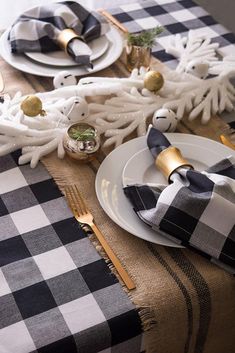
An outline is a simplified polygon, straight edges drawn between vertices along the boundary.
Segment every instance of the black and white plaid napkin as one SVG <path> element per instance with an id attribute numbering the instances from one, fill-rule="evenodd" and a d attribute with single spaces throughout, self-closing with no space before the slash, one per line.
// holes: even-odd
<path id="1" fill-rule="evenodd" d="M 204 172 L 183 168 L 179 168 L 174 172 L 170 178 L 171 182 L 170 186 L 162 185 L 151 186 L 145 185 L 131 185 L 124 188 L 124 192 L 131 202 L 138 217 L 155 230 L 160 231 L 166 236 L 179 243 L 197 250 L 214 262 L 220 265 L 229 271 L 235 274 L 235 160 L 231 157 L 221 161 Z M 170 143 L 164 135 L 159 131 L 152 127 L 147 136 L 147 144 L 155 160 L 161 151 L 170 146 Z"/>
<path id="2" fill-rule="evenodd" d="M 13 53 L 35 52 L 47 52 L 59 50 L 57 39 L 60 31 L 69 28 L 73 29 L 85 42 L 88 42 L 99 37 L 107 32 L 109 28 L 109 26 L 106 20 L 96 12 L 90 12 L 78 3 L 73 1 L 66 1 L 58 3 L 54 3 L 47 5 L 35 7 L 23 13 L 13 24 L 9 34 L 9 38 L 11 49 Z M 86 65 L 90 64 L 90 49 L 82 40 L 74 39 L 68 46 L 68 52 L 73 59 L 80 65 Z"/>
<path id="3" fill-rule="evenodd" d="M 7 353 L 79 353 L 111 352 L 120 353 L 124 352 L 137 353 L 142 351 L 141 344 L 142 338 L 140 318 L 134 306 L 89 239 L 73 216 L 64 197 L 42 164 L 38 165 L 36 169 L 31 169 L 29 165 L 17 166 L 19 151 L 0 158 L 0 353 Z"/>

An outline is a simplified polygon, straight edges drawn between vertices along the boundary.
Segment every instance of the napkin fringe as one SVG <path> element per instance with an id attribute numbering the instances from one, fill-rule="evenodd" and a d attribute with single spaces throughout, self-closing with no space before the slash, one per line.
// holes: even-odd
<path id="1" fill-rule="evenodd" d="M 154 325 L 156 325 L 156 319 L 149 307 L 143 307 L 135 304 L 135 295 L 133 290 L 129 291 L 121 279 L 118 273 L 107 255 L 97 239 L 94 233 L 89 234 L 89 238 L 95 247 L 98 253 L 100 254 L 107 264 L 112 273 L 114 273 L 117 278 L 122 286 L 123 290 L 125 291 L 130 299 L 135 305 L 141 318 L 144 331 L 148 331 L 151 330 Z M 89 229 L 87 232 L 89 233 Z"/>
<path id="2" fill-rule="evenodd" d="M 89 238 L 95 247 L 97 251 L 105 261 L 108 266 L 110 270 L 118 279 L 124 291 L 135 306 L 140 318 L 141 322 L 142 329 L 144 333 L 143 339 L 144 343 L 143 344 L 147 352 L 151 353 L 155 353 L 157 345 L 157 339 L 154 338 L 157 337 L 157 331 L 154 335 L 152 330 L 156 331 L 157 323 L 156 317 L 153 311 L 150 307 L 141 305 L 144 301 L 145 297 L 144 295 L 141 299 L 139 294 L 137 295 L 135 294 L 135 290 L 129 291 L 121 279 L 115 268 L 102 247 L 93 232 L 89 237 Z M 91 232 L 88 228 L 87 233 Z"/>
<path id="3" fill-rule="evenodd" d="M 153 313 L 150 308 L 151 307 L 143 307 L 140 305 L 136 304 L 135 295 L 135 291 L 129 291 L 121 279 L 118 273 L 107 255 L 97 239 L 94 233 L 92 233 L 88 228 L 87 232 L 90 233 L 89 238 L 95 247 L 97 251 L 105 261 L 111 271 L 118 279 L 123 289 L 126 293 L 132 302 L 133 302 L 137 309 L 140 317 L 141 317 L 142 325 L 144 331 L 148 331 L 152 329 L 156 324 L 156 319 Z M 137 302 L 141 300 L 138 298 Z"/>

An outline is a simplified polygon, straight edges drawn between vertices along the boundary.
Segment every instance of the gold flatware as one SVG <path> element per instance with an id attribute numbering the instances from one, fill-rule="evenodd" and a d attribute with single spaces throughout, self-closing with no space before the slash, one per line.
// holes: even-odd
<path id="1" fill-rule="evenodd" d="M 74 215 L 78 222 L 88 225 L 92 229 L 103 248 L 107 255 L 111 261 L 128 289 L 131 290 L 135 288 L 135 284 L 130 277 L 111 248 L 102 234 L 96 225 L 95 225 L 93 216 L 87 208 L 83 199 L 76 185 L 72 185 L 70 186 L 66 186 L 64 190 L 69 205 Z"/>
<path id="2" fill-rule="evenodd" d="M 97 11 L 102 15 L 109 21 L 120 29 L 122 32 L 127 33 L 129 32 L 127 28 L 122 24 L 113 16 L 106 10 L 102 9 L 98 9 Z"/>
<path id="3" fill-rule="evenodd" d="M 222 134 L 223 135 L 220 135 L 221 142 L 228 147 L 229 147 L 234 150 L 235 150 L 235 144 L 230 141 L 226 136 Z"/>

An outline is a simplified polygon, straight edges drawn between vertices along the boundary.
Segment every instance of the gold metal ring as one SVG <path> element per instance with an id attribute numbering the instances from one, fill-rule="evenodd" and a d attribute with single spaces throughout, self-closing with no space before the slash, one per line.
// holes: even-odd
<path id="1" fill-rule="evenodd" d="M 192 169 L 194 169 L 192 165 L 185 159 L 183 157 L 179 149 L 175 147 L 171 146 L 161 152 L 157 157 L 155 163 L 156 165 L 168 180 L 168 182 L 170 181 L 170 177 L 175 170 L 180 167 L 186 167 Z"/>
<path id="2" fill-rule="evenodd" d="M 77 35 L 73 29 L 67 28 L 69 29 L 66 29 L 62 30 L 57 38 L 57 42 L 60 47 L 67 53 L 68 53 L 67 47 L 68 49 L 68 44 L 74 39 L 76 39 L 83 40 L 81 36 Z"/>

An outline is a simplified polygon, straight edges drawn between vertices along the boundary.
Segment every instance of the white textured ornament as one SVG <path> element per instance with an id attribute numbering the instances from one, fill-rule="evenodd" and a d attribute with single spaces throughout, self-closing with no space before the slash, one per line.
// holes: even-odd
<path id="1" fill-rule="evenodd" d="M 235 56 L 229 55 L 227 56 L 225 56 L 222 61 L 219 61 L 211 62 L 210 65 L 209 73 L 213 75 L 218 75 L 230 72 L 230 74 L 235 71 Z"/>
<path id="2" fill-rule="evenodd" d="M 173 111 L 169 109 L 163 108 L 156 111 L 153 116 L 152 123 L 155 128 L 162 132 L 171 132 L 175 131 L 177 124 L 178 120 L 174 111 Z"/>
<path id="3" fill-rule="evenodd" d="M 87 118 L 89 113 L 88 105 L 85 99 L 80 97 L 72 97 L 65 101 L 61 110 L 61 113 L 65 115 L 67 117 L 70 122 L 77 122 L 83 120 Z"/>
<path id="4" fill-rule="evenodd" d="M 66 114 L 65 112 L 65 114 L 71 122 L 75 122 L 83 120 L 87 118 L 89 114 L 88 104 L 87 103 L 84 99 L 80 97 L 76 97 L 72 106 Z"/>
<path id="5" fill-rule="evenodd" d="M 125 138 L 134 132 L 139 136 L 145 135 L 149 119 L 155 114 L 154 125 L 162 123 L 164 127 L 156 126 L 163 130 L 173 131 L 177 121 L 173 116 L 175 114 L 179 120 L 187 113 L 189 120 L 196 119 L 199 115 L 202 123 L 207 123 L 213 114 L 221 113 L 225 110 L 230 111 L 234 109 L 233 105 L 235 101 L 235 89 L 230 81 L 235 75 L 235 58 L 229 57 L 219 62 L 215 52 L 219 45 L 209 39 L 195 36 L 191 31 L 188 38 L 182 38 L 177 34 L 169 51 L 179 59 L 179 64 L 176 70 L 165 70 L 164 75 L 164 85 L 157 95 L 144 88 L 144 78 L 147 71 L 143 68 L 133 70 L 129 78 L 117 78 L 89 77 L 81 79 L 77 85 L 75 78 L 69 82 L 69 86 L 59 84 L 68 78 L 62 77 L 57 83 L 59 88 L 53 90 L 49 92 L 37 93 L 36 97 L 40 98 L 47 113 L 47 116 L 26 117 L 20 111 L 20 104 L 25 99 L 19 92 L 11 99 L 9 95 L 4 95 L 4 99 L 0 107 L 0 156 L 22 148 L 22 155 L 19 160 L 20 164 L 29 163 L 32 167 L 36 166 L 41 157 L 56 149 L 59 158 L 63 158 L 64 154 L 63 143 L 63 136 L 70 123 L 86 119 L 86 123 L 93 124 L 105 139 L 104 146 L 119 146 Z M 209 62 L 209 74 L 213 73 L 218 76 L 203 79 L 185 72 L 187 66 L 194 60 L 198 59 Z M 92 103 L 86 103 L 85 97 L 102 96 L 108 96 L 102 104 Z M 157 119 L 160 108 L 167 108 L 167 119 Z M 172 119 L 171 125 L 164 125 Z M 202 74 L 206 75 L 205 66 Z M 175 113 L 170 114 L 169 109 Z"/>
<path id="6" fill-rule="evenodd" d="M 188 37 L 183 37 L 179 34 L 174 35 L 166 46 L 166 52 L 174 56 L 179 59 L 179 63 L 176 69 L 176 71 L 180 72 L 184 72 L 188 64 L 193 60 L 197 60 L 199 59 L 203 61 L 210 62 L 214 62 L 218 60 L 216 51 L 220 45 L 217 43 L 212 43 L 210 38 L 205 35 L 197 35 L 195 31 L 191 30 L 188 33 Z"/>
<path id="7" fill-rule="evenodd" d="M 173 37 L 166 48 L 166 52 L 171 54 L 179 59 L 179 63 L 175 71 L 171 73 L 177 77 L 170 83 L 166 81 L 164 92 L 169 98 L 170 92 L 170 87 L 175 87 L 175 94 L 164 105 L 165 108 L 169 108 L 175 111 L 180 120 L 186 112 L 189 116 L 189 120 L 195 120 L 200 114 L 202 123 L 207 123 L 210 119 L 212 115 L 221 114 L 224 110 L 231 111 L 234 109 L 235 97 L 235 89 L 230 81 L 231 78 L 235 77 L 235 58 L 230 56 L 226 57 L 221 61 L 217 55 L 218 43 L 212 43 L 211 38 L 205 36 L 198 36 L 195 31 L 190 30 L 187 37 L 182 37 L 178 34 Z M 217 76 L 205 79 L 204 78 L 207 72 L 207 65 L 199 65 L 198 59 L 204 64 L 208 62 L 208 74 L 217 75 Z M 178 87 L 175 86 L 178 79 Z M 177 76 L 178 72 L 182 77 Z"/>
<path id="8" fill-rule="evenodd" d="M 55 89 L 63 87 L 68 86 L 76 85 L 77 84 L 77 80 L 75 76 L 73 75 L 68 71 L 61 71 L 55 76 L 53 80 L 53 84 Z"/>
<path id="9" fill-rule="evenodd" d="M 207 75 L 208 77 L 209 67 L 209 63 L 205 61 L 198 59 L 194 59 L 187 64 L 185 72 L 201 79 L 206 79 Z"/>

